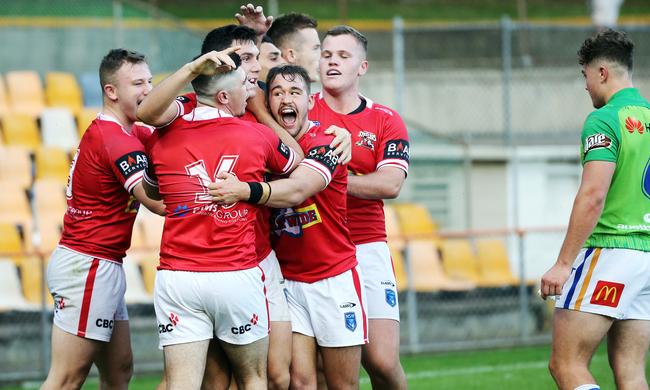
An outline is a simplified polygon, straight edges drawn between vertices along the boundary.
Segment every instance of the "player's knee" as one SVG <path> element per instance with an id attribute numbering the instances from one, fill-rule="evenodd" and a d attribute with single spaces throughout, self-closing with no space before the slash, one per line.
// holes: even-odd
<path id="1" fill-rule="evenodd" d="M 131 380 L 133 372 L 133 360 L 131 355 L 115 363 L 109 372 L 100 372 L 100 378 L 102 385 L 102 389 L 126 389 L 130 380 Z"/>
<path id="2" fill-rule="evenodd" d="M 301 375 L 299 373 L 291 372 L 290 379 L 290 388 L 293 390 L 315 390 L 317 387 L 317 382 L 315 377 L 312 378 L 311 376 Z"/>
<path id="3" fill-rule="evenodd" d="M 290 376 L 288 367 L 279 367 L 276 365 L 270 364 L 268 368 L 268 385 L 269 389 L 278 390 L 285 390 L 289 388 L 290 382 Z"/>
<path id="4" fill-rule="evenodd" d="M 398 358 L 388 354 L 386 355 L 373 356 L 368 359 L 364 359 L 364 367 L 370 376 L 377 378 L 385 382 L 390 383 L 403 372 Z"/>

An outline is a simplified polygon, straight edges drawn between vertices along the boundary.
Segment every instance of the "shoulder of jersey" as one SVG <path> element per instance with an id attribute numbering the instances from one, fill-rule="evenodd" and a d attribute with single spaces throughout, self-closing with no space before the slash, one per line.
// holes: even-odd
<path id="1" fill-rule="evenodd" d="M 371 109 L 374 113 L 386 115 L 393 117 L 399 117 L 399 114 L 394 110 L 386 106 L 373 102 L 369 99 L 368 100 L 367 99 L 368 103 L 367 109 Z"/>

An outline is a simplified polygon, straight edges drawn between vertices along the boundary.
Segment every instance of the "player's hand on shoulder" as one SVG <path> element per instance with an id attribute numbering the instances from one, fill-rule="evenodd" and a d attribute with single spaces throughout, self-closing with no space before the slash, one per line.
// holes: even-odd
<path id="1" fill-rule="evenodd" d="M 229 205 L 241 201 L 247 200 L 250 196 L 250 188 L 246 182 L 241 182 L 234 174 L 227 172 L 220 172 L 217 176 L 217 181 L 209 184 L 208 188 L 208 192 L 211 197 L 212 201 L 220 205 Z"/>
<path id="2" fill-rule="evenodd" d="M 558 262 L 543 275 L 541 281 L 541 295 L 544 300 L 549 296 L 558 296 L 562 294 L 562 288 L 564 284 L 569 277 L 571 272 L 571 265 L 566 265 Z"/>
<path id="3" fill-rule="evenodd" d="M 332 134 L 335 136 L 334 140 L 330 143 L 330 147 L 334 148 L 334 154 L 338 155 L 339 159 L 338 163 L 343 165 L 349 163 L 351 159 L 352 155 L 352 149 L 351 134 L 347 129 L 343 128 L 333 125 L 332 125 L 325 130 L 325 134 Z"/>
<path id="4" fill-rule="evenodd" d="M 235 17 L 238 21 L 240 25 L 246 26 L 251 28 L 255 31 L 257 35 L 262 35 L 266 33 L 272 24 L 273 18 L 272 16 L 265 16 L 261 5 L 256 7 L 249 3 L 249 4 L 240 6 L 240 12 L 235 14 Z"/>
<path id="5" fill-rule="evenodd" d="M 197 75 L 202 75 L 211 76 L 218 73 L 230 71 L 235 68 L 235 64 L 229 55 L 239 49 L 239 46 L 234 46 L 221 51 L 211 51 L 202 55 L 189 63 L 189 69 L 192 74 Z"/>

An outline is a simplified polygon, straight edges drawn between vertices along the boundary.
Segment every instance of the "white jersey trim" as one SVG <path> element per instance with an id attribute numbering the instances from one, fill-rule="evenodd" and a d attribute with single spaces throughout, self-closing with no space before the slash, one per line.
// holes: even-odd
<path id="1" fill-rule="evenodd" d="M 124 188 L 130 193 L 131 193 L 134 187 L 141 182 L 144 176 L 144 170 L 142 170 L 135 173 L 125 181 Z"/>
<path id="2" fill-rule="evenodd" d="M 324 188 L 328 186 L 332 179 L 330 171 L 323 165 L 311 159 L 303 159 L 299 165 L 305 166 L 315 171 L 320 174 L 323 178 L 325 182 Z"/>
<path id="3" fill-rule="evenodd" d="M 395 167 L 401 169 L 406 173 L 408 174 L 408 164 L 406 161 L 399 159 L 388 159 L 380 161 L 377 165 L 376 170 L 378 170 L 384 167 Z"/>

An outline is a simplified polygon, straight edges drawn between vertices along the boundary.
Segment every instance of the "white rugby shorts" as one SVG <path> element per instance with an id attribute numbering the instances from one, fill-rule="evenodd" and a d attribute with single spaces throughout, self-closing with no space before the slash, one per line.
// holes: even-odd
<path id="1" fill-rule="evenodd" d="M 365 292 L 367 299 L 366 304 L 368 319 L 391 319 L 399 322 L 400 318 L 399 310 L 398 295 L 393 265 L 388 246 L 386 242 L 375 242 L 371 243 L 361 244 L 356 246 L 356 256 L 363 273 Z"/>
<path id="2" fill-rule="evenodd" d="M 125 275 L 121 264 L 116 262 L 97 258 L 77 252 L 59 245 L 52 254 L 47 268 L 46 277 L 50 292 L 54 301 L 54 325 L 66 332 L 85 338 L 106 342 L 110 341 L 115 321 L 128 320 L 128 315 L 124 297 L 126 286 Z"/>
<path id="3" fill-rule="evenodd" d="M 268 307 L 264 290 L 263 271 L 259 266 L 244 270 L 221 272 L 199 272 L 159 270 L 156 275 L 154 294 L 154 306 L 157 318 L 160 347 L 210 339 L 216 337 L 231 344 L 242 345 L 249 344 L 267 336 L 269 328 L 268 317 Z"/>
<path id="4" fill-rule="evenodd" d="M 650 252 L 646 252 L 628 249 L 596 248 L 583 248 L 579 254 L 573 266 L 572 272 L 563 287 L 562 294 L 554 307 L 599 314 L 621 320 L 631 319 L 650 320 Z"/>
<path id="5" fill-rule="evenodd" d="M 273 249 L 266 258 L 261 261 L 259 265 L 263 270 L 265 277 L 264 283 L 266 288 L 266 295 L 269 305 L 269 321 L 291 321 L 285 290 L 285 281 L 280 268 L 278 260 Z"/>
<path id="6" fill-rule="evenodd" d="M 286 280 L 287 292 L 293 332 L 297 332 L 316 339 L 318 345 L 324 347 L 344 347 L 364 344 L 368 342 L 367 318 L 365 308 L 365 294 L 363 288 L 363 279 L 358 266 L 341 274 L 312 283 Z"/>

